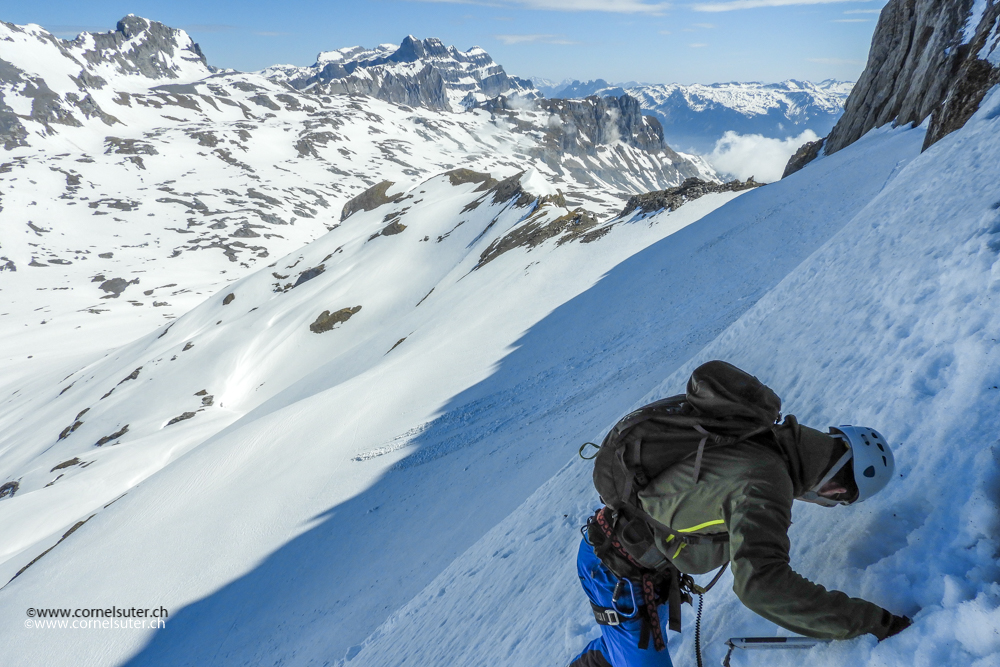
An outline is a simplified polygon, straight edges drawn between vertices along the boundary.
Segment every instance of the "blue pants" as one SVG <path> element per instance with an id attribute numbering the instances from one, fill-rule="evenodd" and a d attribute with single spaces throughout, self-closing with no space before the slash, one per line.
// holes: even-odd
<path id="1" fill-rule="evenodd" d="M 613 667 L 673 667 L 667 650 L 656 652 L 651 639 L 646 650 L 638 649 L 642 621 L 637 618 L 615 626 L 601 626 L 602 636 L 590 643 L 571 665 L 600 665 L 600 660 L 594 653 L 600 653 L 604 660 Z M 612 598 L 618 578 L 602 565 L 591 546 L 583 539 L 578 554 L 578 574 L 585 593 L 593 604 L 606 608 L 612 608 Z M 637 586 L 635 593 L 638 604 L 642 605 L 642 591 Z M 666 608 L 661 606 L 661 618 L 666 618 Z M 625 600 L 619 599 L 621 608 Z"/>

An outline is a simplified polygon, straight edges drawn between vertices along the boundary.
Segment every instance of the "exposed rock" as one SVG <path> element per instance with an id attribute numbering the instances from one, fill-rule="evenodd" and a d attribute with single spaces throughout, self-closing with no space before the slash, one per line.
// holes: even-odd
<path id="1" fill-rule="evenodd" d="M 126 425 L 116 432 L 104 437 L 100 438 L 95 444 L 95 446 L 102 446 L 107 443 L 117 439 L 127 433 L 129 428 L 129 424 Z"/>
<path id="2" fill-rule="evenodd" d="M 317 333 L 321 333 L 332 330 L 336 325 L 347 321 L 355 314 L 361 310 L 362 306 L 359 305 L 352 308 L 344 308 L 332 313 L 329 311 L 323 311 L 309 327 L 312 332 Z"/>
<path id="3" fill-rule="evenodd" d="M 475 189 L 474 192 L 484 191 L 489 189 L 494 186 L 497 182 L 489 173 L 483 173 L 464 168 L 447 171 L 446 173 L 452 186 L 456 186 L 467 183 L 483 183 L 480 187 Z"/>
<path id="4" fill-rule="evenodd" d="M 167 422 L 166 426 L 172 425 L 179 422 L 193 418 L 197 414 L 194 412 L 185 412 L 180 415 L 171 419 Z"/>
<path id="5" fill-rule="evenodd" d="M 142 365 L 133 371 L 127 376 L 117 384 L 120 385 L 127 381 L 133 380 L 137 379 L 142 369 Z"/>
<path id="6" fill-rule="evenodd" d="M 41 553 L 24 566 L 12 577 L 10 581 L 14 580 L 40 559 L 60 544 L 73 533 L 81 527 L 95 515 L 92 515 L 86 519 L 75 524 L 58 540 L 56 544 L 50 547 Z M 2 493 L 4 487 L 0 487 L 0 498 L 3 497 Z M 15 481 L 15 491 L 17 483 Z"/>
<path id="7" fill-rule="evenodd" d="M 826 140 L 827 139 L 823 138 L 816 141 L 806 143 L 799 147 L 796 151 L 790 158 L 784 170 L 781 178 L 784 178 L 800 170 L 818 156 Z"/>
<path id="8" fill-rule="evenodd" d="M 118 298 L 125 290 L 130 285 L 140 283 L 138 278 L 128 281 L 122 278 L 114 278 L 109 280 L 105 280 L 99 287 L 102 291 L 109 292 L 108 296 L 102 298 Z"/>
<path id="9" fill-rule="evenodd" d="M 688 178 L 679 187 L 632 196 L 618 217 L 623 218 L 637 210 L 644 215 L 653 213 L 662 210 L 673 211 L 688 202 L 699 198 L 707 194 L 740 191 L 765 185 L 755 181 L 751 175 L 745 182 L 737 180 L 722 184 L 710 183 L 697 178 Z"/>
<path id="10" fill-rule="evenodd" d="M 80 459 L 76 457 L 71 459 L 60 463 L 53 467 L 50 472 L 70 467 L 81 463 Z"/>
<path id="11" fill-rule="evenodd" d="M 234 293 L 230 293 L 224 298 L 222 303 L 224 306 L 229 304 L 235 300 L 235 295 Z"/>
<path id="12" fill-rule="evenodd" d="M 362 210 L 371 211 L 383 205 L 401 201 L 405 196 L 401 193 L 394 194 L 391 198 L 387 196 L 388 189 L 393 185 L 392 181 L 385 180 L 369 188 L 346 203 L 343 208 L 340 220 L 342 222 L 355 213 Z"/>
<path id="13" fill-rule="evenodd" d="M 541 211 L 516 227 L 513 231 L 494 241 L 482 252 L 474 270 L 480 268 L 505 253 L 519 247 L 524 247 L 529 250 L 553 238 L 562 236 L 557 243 L 561 244 L 583 236 L 598 224 L 598 220 L 589 212 L 580 207 L 566 214 L 544 223 L 546 213 Z"/>
<path id="14" fill-rule="evenodd" d="M 109 136 L 105 138 L 106 147 L 105 154 L 113 154 L 136 155 L 141 154 L 154 155 L 158 154 L 155 148 L 150 144 L 141 140 L 135 139 L 122 139 L 117 137 Z"/>
<path id="15" fill-rule="evenodd" d="M 325 271 L 325 264 L 321 264 L 317 266 L 304 271 L 300 275 L 292 287 L 296 287 L 316 277 Z"/>
<path id="16" fill-rule="evenodd" d="M 1000 83 L 1000 3 L 992 3 L 985 10 L 974 37 L 969 45 L 969 54 L 951 83 L 947 97 L 938 109 L 934 111 L 924 144 L 925 149 L 948 134 L 962 127 L 976 111 L 988 91 Z"/>
<path id="17" fill-rule="evenodd" d="M 854 142 L 871 129 L 890 123 L 894 125 L 921 124 L 931 113 L 935 115 L 926 139 L 925 148 L 945 134 L 961 126 L 975 110 L 987 90 L 998 81 L 997 68 L 984 59 L 995 42 L 986 43 L 994 30 L 1000 5 L 989 3 L 979 17 L 972 17 L 974 0 L 890 0 L 881 13 L 874 34 L 866 68 L 847 100 L 844 115 L 830 133 L 826 143 L 826 153 L 831 154 Z M 968 21 L 974 23 L 975 35 L 967 34 L 965 28 Z"/>
<path id="18" fill-rule="evenodd" d="M 19 482 L 15 481 L 11 481 L 4 484 L 0 486 L 0 499 L 11 497 L 16 493 L 19 487 Z"/>

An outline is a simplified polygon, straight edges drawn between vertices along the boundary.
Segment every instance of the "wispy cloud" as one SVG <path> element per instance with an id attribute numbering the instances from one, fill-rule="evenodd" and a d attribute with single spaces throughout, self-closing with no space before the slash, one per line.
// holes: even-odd
<path id="1" fill-rule="evenodd" d="M 871 19 L 837 19 L 832 21 L 838 23 L 864 23 L 871 22 Z"/>
<path id="2" fill-rule="evenodd" d="M 708 44 L 704 43 L 693 43 L 688 45 L 691 48 L 703 48 L 709 46 Z"/>
<path id="3" fill-rule="evenodd" d="M 462 4 L 472 4 L 495 7 L 515 7 L 532 10 L 560 11 L 571 12 L 603 12 L 633 14 L 660 14 L 671 7 L 671 3 L 645 0 L 468 0 L 412 0 L 410 1 Z"/>
<path id="4" fill-rule="evenodd" d="M 693 10 L 701 12 L 723 12 L 768 7 L 823 4 L 842 2 L 871 1 L 869 0 L 729 0 L 724 2 L 700 3 L 692 5 Z"/>
<path id="5" fill-rule="evenodd" d="M 864 61 L 846 59 L 832 58 L 808 58 L 807 61 L 820 64 L 837 65 L 865 65 Z"/>
<path id="6" fill-rule="evenodd" d="M 564 35 L 544 34 L 531 34 L 517 35 L 507 34 L 505 35 L 494 35 L 494 37 L 505 44 L 510 45 L 529 43 L 539 43 L 561 45 L 569 45 L 579 43 L 568 39 Z"/>
<path id="7" fill-rule="evenodd" d="M 716 27 L 714 24 L 706 23 L 695 23 L 694 26 L 705 29 L 713 29 Z"/>

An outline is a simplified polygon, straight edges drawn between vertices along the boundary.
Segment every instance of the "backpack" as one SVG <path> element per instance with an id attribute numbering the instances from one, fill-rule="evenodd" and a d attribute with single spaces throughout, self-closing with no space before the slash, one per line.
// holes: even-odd
<path id="1" fill-rule="evenodd" d="M 621 579 L 640 580 L 651 602 L 647 615 L 656 616 L 656 601 L 667 600 L 670 605 L 670 629 L 680 631 L 680 602 L 691 602 L 690 592 L 703 593 L 721 577 L 722 569 L 708 588 L 697 587 L 689 576 L 680 574 L 656 546 L 655 536 L 672 537 L 672 541 L 689 545 L 728 541 L 728 534 L 700 535 L 680 532 L 656 520 L 642 508 L 637 496 L 652 480 L 678 462 L 695 457 L 692 484 L 697 484 L 704 450 L 728 446 L 769 433 L 780 418 L 781 400 L 774 392 L 754 377 L 727 362 L 711 360 L 695 369 L 687 384 L 686 393 L 657 401 L 626 415 L 607 434 L 594 457 L 594 483 L 605 506 L 589 519 L 583 531 L 604 565 Z M 653 627 L 657 648 L 662 644 L 658 627 Z"/>

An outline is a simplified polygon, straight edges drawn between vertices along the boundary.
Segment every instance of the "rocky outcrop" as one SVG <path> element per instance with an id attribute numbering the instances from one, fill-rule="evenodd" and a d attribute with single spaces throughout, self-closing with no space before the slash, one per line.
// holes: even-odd
<path id="1" fill-rule="evenodd" d="M 823 138 L 816 141 L 806 143 L 799 147 L 789 160 L 780 178 L 784 178 L 800 170 L 807 164 L 816 158 L 819 154 L 827 139 Z"/>
<path id="2" fill-rule="evenodd" d="M 848 99 L 844 115 L 830 133 L 826 143 L 826 153 L 831 154 L 851 144 L 871 129 L 890 123 L 895 125 L 918 124 L 934 114 L 925 148 L 948 132 L 960 127 L 975 110 L 986 91 L 997 82 L 996 29 L 998 5 L 973 0 L 891 0 L 881 12 L 874 35 L 866 69 Z"/>
<path id="3" fill-rule="evenodd" d="M 924 149 L 948 134 L 962 127 L 976 111 L 988 91 L 1000 83 L 1000 3 L 995 3 L 986 8 L 977 28 L 976 33 L 969 45 L 969 53 L 950 85 L 948 95 L 939 108 L 935 110 L 925 140 Z"/>
<path id="4" fill-rule="evenodd" d="M 740 191 L 759 187 L 765 184 L 756 182 L 752 176 L 744 182 L 737 180 L 722 184 L 707 182 L 697 178 L 689 178 L 679 187 L 632 196 L 618 217 L 623 218 L 638 210 L 643 215 L 654 213 L 662 210 L 673 211 L 688 202 L 699 198 L 707 194 Z"/>
<path id="5" fill-rule="evenodd" d="M 348 321 L 351 317 L 362 309 L 361 305 L 350 308 L 343 308 L 332 313 L 327 310 L 323 311 L 309 327 L 313 333 L 322 333 L 332 330 L 336 325 Z"/>
<path id="6" fill-rule="evenodd" d="M 395 203 L 402 200 L 404 196 L 401 192 L 387 197 L 387 191 L 393 184 L 393 182 L 386 180 L 375 185 L 348 201 L 343 207 L 340 220 L 343 221 L 353 214 L 361 210 L 370 211 L 389 203 Z"/>

